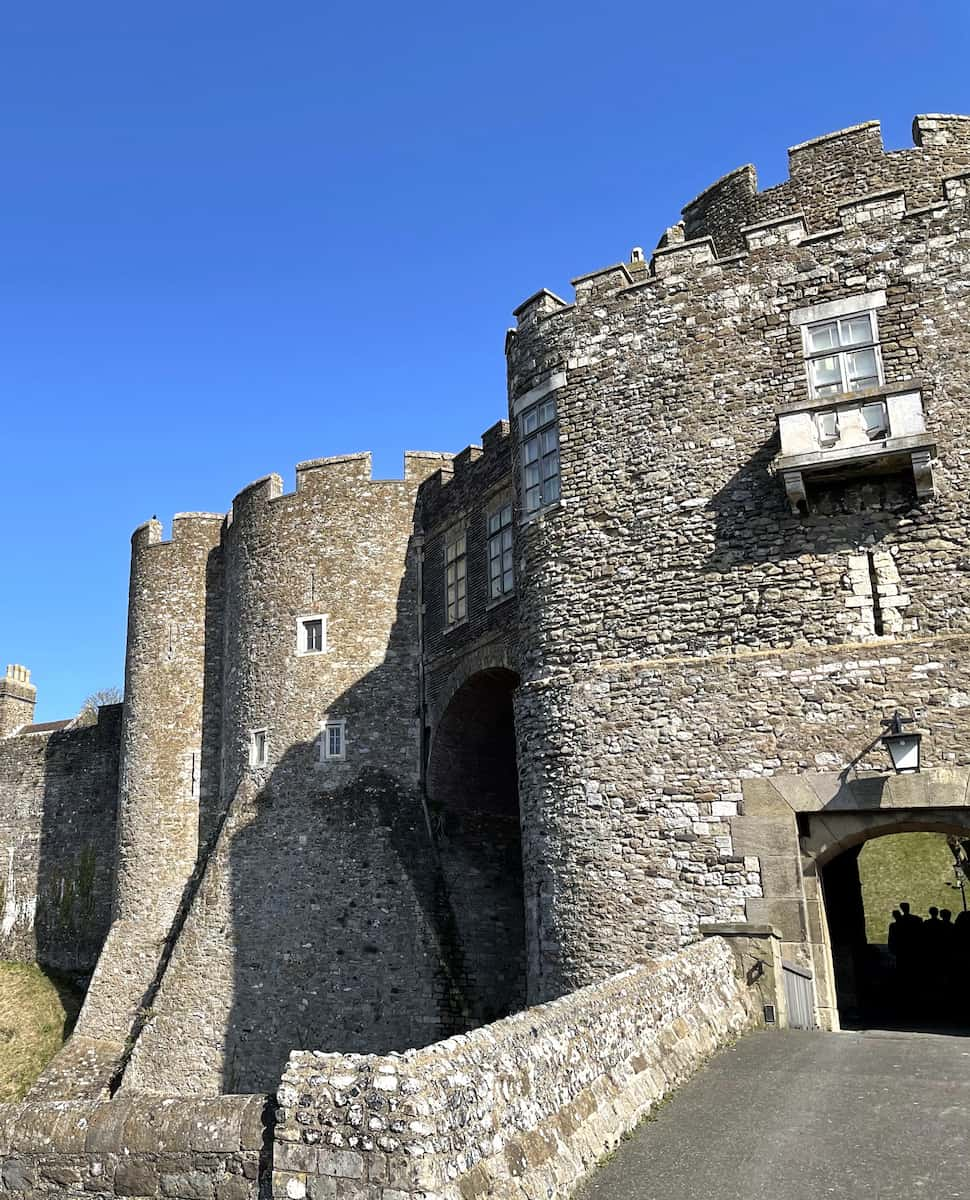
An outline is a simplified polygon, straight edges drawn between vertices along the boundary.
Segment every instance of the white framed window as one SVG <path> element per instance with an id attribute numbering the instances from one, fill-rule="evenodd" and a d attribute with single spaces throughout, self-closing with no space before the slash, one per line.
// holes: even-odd
<path id="1" fill-rule="evenodd" d="M 489 593 L 489 600 L 500 599 L 514 590 L 512 504 L 508 502 L 493 510 L 487 517 L 487 542 Z"/>
<path id="2" fill-rule="evenodd" d="M 251 730 L 250 737 L 249 761 L 250 767 L 261 767 L 266 765 L 268 761 L 268 731 L 264 728 Z"/>
<path id="3" fill-rule="evenodd" d="M 467 539 L 465 531 L 453 533 L 446 542 L 445 551 L 446 619 L 449 626 L 465 619 L 467 612 Z"/>
<path id="4" fill-rule="evenodd" d="M 522 412 L 520 419 L 520 433 L 522 452 L 523 490 L 523 506 L 525 515 L 529 516 L 560 499 L 559 444 L 555 395 L 549 395 Z"/>
<path id="5" fill-rule="evenodd" d="M 876 315 L 875 311 L 867 311 L 802 325 L 802 332 L 810 392 L 813 397 L 844 394 L 880 385 L 884 382 Z"/>
<path id="6" fill-rule="evenodd" d="M 328 618 L 326 614 L 305 614 L 298 617 L 296 623 L 296 651 L 298 655 L 309 655 L 325 653 L 328 649 Z"/>
<path id="7" fill-rule="evenodd" d="M 346 720 L 327 718 L 321 725 L 321 732 L 319 740 L 319 761 L 345 760 L 346 756 Z"/>

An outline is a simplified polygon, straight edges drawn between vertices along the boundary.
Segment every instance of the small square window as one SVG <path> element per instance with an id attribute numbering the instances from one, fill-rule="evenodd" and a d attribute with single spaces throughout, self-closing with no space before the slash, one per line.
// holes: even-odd
<path id="1" fill-rule="evenodd" d="M 328 647 L 327 633 L 328 629 L 328 619 L 326 615 L 320 614 L 311 614 L 298 617 L 296 629 L 297 655 L 309 655 L 326 653 Z"/>
<path id="2" fill-rule="evenodd" d="M 346 735 L 345 730 L 346 722 L 342 719 L 327 719 L 322 724 L 319 742 L 320 752 L 319 756 L 321 761 L 344 760 L 346 756 Z"/>
<path id="3" fill-rule="evenodd" d="M 268 734 L 266 728 L 252 731 L 250 737 L 250 749 L 249 760 L 250 766 L 255 767 L 265 766 L 268 761 Z"/>
<path id="4" fill-rule="evenodd" d="M 816 413 L 815 420 L 819 445 L 823 448 L 831 448 L 839 441 L 839 431 L 838 412 L 833 409 Z"/>

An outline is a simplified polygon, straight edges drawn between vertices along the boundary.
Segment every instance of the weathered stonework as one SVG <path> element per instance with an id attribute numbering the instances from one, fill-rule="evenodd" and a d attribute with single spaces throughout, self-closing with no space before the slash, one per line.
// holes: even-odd
<path id="1" fill-rule="evenodd" d="M 586 1171 L 671 1090 L 683 1082 L 708 1055 L 755 1023 L 751 994 L 725 941 L 714 938 L 678 955 L 627 972 L 576 993 L 426 1049 L 383 1057 L 302 1052 L 292 1054 L 278 1093 L 279 1110 L 274 1149 L 274 1196 L 293 1198 L 353 1195 L 363 1200 L 462 1200 L 564 1196 Z"/>
<path id="2" fill-rule="evenodd" d="M 687 206 L 653 252 L 576 278 L 573 304 L 543 290 L 521 304 L 506 341 L 510 414 L 459 455 L 408 453 L 403 480 L 373 481 L 365 454 L 301 463 L 293 493 L 272 475 L 241 491 L 229 515 L 181 514 L 167 543 L 153 521 L 134 535 L 112 924 L 75 1036 L 35 1088 L 34 1103 L 68 1095 L 78 1104 L 177 1092 L 272 1091 L 292 1050 L 277 1141 L 277 1183 L 289 1197 L 505 1194 L 565 1187 L 623 1123 L 678 1077 L 679 1047 L 692 1062 L 753 1008 L 727 980 L 724 946 L 689 948 L 707 928 L 756 944 L 753 922 L 813 987 L 815 1019 L 836 1026 L 833 959 L 819 873 L 838 850 L 889 829 L 966 829 L 967 796 L 955 782 L 970 765 L 970 482 L 965 444 L 970 375 L 970 118 L 918 116 L 912 149 L 885 153 L 873 122 L 793 148 L 788 181 L 759 193 L 751 166 L 727 175 Z M 28 844 L 48 817 L 40 770 L 26 771 L 30 693 L 19 676 L 0 686 L 0 837 Z M 398 1114 L 406 1130 L 360 1132 L 358 1108 L 335 1101 L 328 1072 L 407 1081 L 430 1111 Z M 873 366 L 856 379 L 838 350 L 839 384 L 810 388 L 808 340 L 821 321 L 868 313 Z M 924 725 L 924 792 L 889 784 L 879 722 L 900 708 Z M 425 1140 L 429 1178 L 382 1160 L 379 1141 L 406 1131 Z M 542 1094 L 526 1103 L 509 1063 L 529 1061 Z M 109 764 L 106 730 L 89 736 L 93 763 Z M 101 874 L 92 939 L 103 937 L 106 885 Z M 449 1103 L 467 1117 L 466 1138 L 449 1126 Z M 473 1078 L 467 1098 L 441 1079 Z M 622 1065 L 650 1045 L 643 1072 Z M 596 1125 L 607 1099 L 623 1117 Z M 507 544 L 493 540 L 510 502 Z M 482 1140 L 500 1110 L 496 1148 Z M 766 1005 L 782 967 L 758 991 Z M 658 971 L 625 971 L 662 957 Z"/>

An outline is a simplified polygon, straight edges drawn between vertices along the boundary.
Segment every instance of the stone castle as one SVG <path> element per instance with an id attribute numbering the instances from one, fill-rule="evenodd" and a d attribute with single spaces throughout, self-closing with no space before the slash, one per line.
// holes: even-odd
<path id="1" fill-rule="evenodd" d="M 408 1066 L 437 1097 L 451 1046 L 472 1078 L 526 1007 L 538 1005 L 539 1054 L 553 1095 L 564 1075 L 549 1047 L 563 1021 L 597 1062 L 602 1038 L 628 1064 L 638 1006 L 614 992 L 628 967 L 672 971 L 673 986 L 649 995 L 687 1034 L 720 996 L 734 1029 L 755 1010 L 732 991 L 716 931 L 766 937 L 811 986 L 811 1021 L 835 1029 L 856 985 L 849 946 L 860 913 L 853 850 L 880 833 L 917 829 L 970 832 L 970 460 L 965 439 L 970 388 L 970 117 L 917 116 L 912 148 L 886 152 L 875 121 L 793 147 L 787 181 L 759 192 L 753 166 L 732 171 L 691 202 L 653 251 L 575 279 L 572 304 L 543 289 L 520 305 L 507 339 L 509 415 L 459 454 L 406 453 L 403 480 L 372 480 L 368 454 L 302 462 L 292 491 L 274 474 L 243 488 L 227 514 L 177 513 L 168 540 L 154 519 L 133 534 L 124 705 L 102 708 L 94 726 L 32 725 L 34 690 L 22 666 L 0 681 L 0 846 L 6 858 L 0 957 L 39 961 L 89 984 L 78 1026 L 27 1101 L 146 1105 L 149 1096 L 228 1098 L 276 1091 L 279 1193 L 299 1198 L 319 1173 L 345 1189 L 313 1195 L 442 1196 L 495 1155 L 485 1145 L 435 1179 L 370 1177 L 371 1159 L 320 1159 L 317 1145 L 348 1155 L 404 1153 L 358 1131 L 337 1097 L 347 1071 L 397 1079 L 398 1050 L 430 1047 Z M 895 776 L 879 741 L 883 721 L 899 710 L 923 729 L 922 771 Z M 255 1169 L 244 1163 L 204 1191 L 164 1194 L 255 1195 Z M 456 1131 L 413 1133 L 439 1168 Z M 25 1190 L 48 1194 L 37 1147 L 24 1157 Z M 89 1146 L 70 1160 L 80 1186 L 96 1192 Z M 581 1119 L 556 1110 L 560 1162 Z M 152 1196 L 165 1170 L 152 1158 L 137 1193 Z M 311 1050 L 341 1063 L 328 1074 Z M 595 1028 L 615 1008 L 617 1030 Z"/>

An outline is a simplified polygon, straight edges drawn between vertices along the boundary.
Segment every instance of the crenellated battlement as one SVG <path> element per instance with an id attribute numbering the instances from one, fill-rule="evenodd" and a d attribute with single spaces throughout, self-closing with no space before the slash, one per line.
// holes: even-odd
<path id="1" fill-rule="evenodd" d="M 163 523 L 154 517 L 136 528 L 131 537 L 133 554 L 152 547 L 168 547 L 174 544 L 192 544 L 203 543 L 211 546 L 215 536 L 226 521 L 226 515 L 222 513 L 200 512 L 180 512 L 173 515 L 170 538 L 163 538 Z"/>
<path id="2" fill-rule="evenodd" d="M 914 119 L 914 149 L 885 151 L 879 122 L 867 122 L 799 144 L 789 151 L 790 179 L 759 193 L 755 168 L 750 163 L 723 176 L 683 208 L 683 220 L 664 232 L 648 263 L 635 248 L 628 263 L 616 263 L 573 279 L 575 298 L 572 304 L 543 288 L 514 309 L 518 325 L 507 335 L 507 353 L 520 335 L 576 307 L 664 284 L 679 286 L 691 276 L 740 266 L 750 257 L 769 251 L 786 252 L 861 233 L 870 227 L 938 216 L 952 205 L 964 204 L 970 194 L 970 117 L 929 114 Z"/>
<path id="3" fill-rule="evenodd" d="M 466 485 L 474 487 L 475 481 L 482 472 L 491 473 L 508 458 L 510 447 L 510 422 L 502 418 L 482 434 L 481 444 L 471 444 L 443 462 L 439 469 L 430 474 L 421 485 L 420 494 L 426 506 L 431 507 L 439 503 L 448 503 L 442 495 L 456 483 L 460 489 Z"/>

